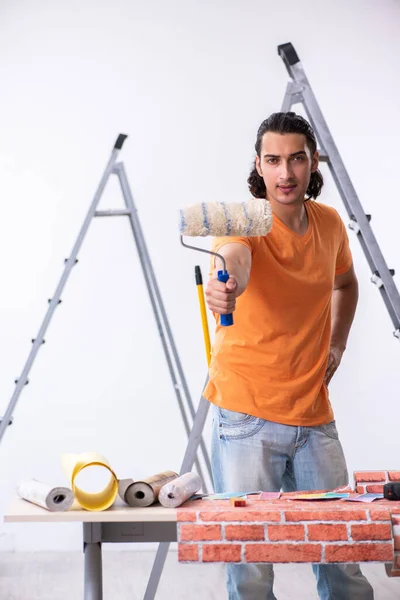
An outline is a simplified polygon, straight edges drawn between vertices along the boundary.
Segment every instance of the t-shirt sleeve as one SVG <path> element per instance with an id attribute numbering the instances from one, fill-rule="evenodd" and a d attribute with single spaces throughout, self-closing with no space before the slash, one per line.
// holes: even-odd
<path id="1" fill-rule="evenodd" d="M 224 237 L 218 237 L 212 238 L 211 251 L 213 252 L 217 252 L 225 245 L 231 243 L 238 243 L 248 247 L 251 253 L 253 249 L 251 238 L 249 237 L 242 237 L 226 236 Z M 215 261 L 220 262 L 217 257 L 212 255 L 210 262 L 210 269 L 209 276 L 212 277 L 214 273 L 215 269 Z"/>
<path id="2" fill-rule="evenodd" d="M 342 220 L 339 215 L 339 244 L 336 258 L 336 262 L 335 275 L 341 275 L 348 271 L 352 265 L 353 260 L 349 244 L 349 241 L 346 229 Z"/>

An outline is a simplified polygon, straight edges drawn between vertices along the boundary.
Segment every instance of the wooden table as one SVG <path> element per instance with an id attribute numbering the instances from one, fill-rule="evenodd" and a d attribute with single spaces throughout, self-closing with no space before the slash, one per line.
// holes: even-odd
<path id="1" fill-rule="evenodd" d="M 5 516 L 5 522 L 41 522 L 46 523 L 79 522 L 83 524 L 84 572 L 84 600 L 102 600 L 102 543 L 135 542 L 167 542 L 178 541 L 178 557 L 181 562 L 202 563 L 229 562 L 243 563 L 256 562 L 279 563 L 301 562 L 314 563 L 380 562 L 385 564 L 388 576 L 400 576 L 400 503 L 381 500 L 368 504 L 341 501 L 305 502 L 284 495 L 279 500 L 263 501 L 250 499 L 246 508 L 233 508 L 228 500 L 196 500 L 188 502 L 178 509 L 169 509 L 156 505 L 146 508 L 132 508 L 118 503 L 104 512 L 87 512 L 76 506 L 65 512 L 50 512 L 18 498 L 13 501 Z"/>

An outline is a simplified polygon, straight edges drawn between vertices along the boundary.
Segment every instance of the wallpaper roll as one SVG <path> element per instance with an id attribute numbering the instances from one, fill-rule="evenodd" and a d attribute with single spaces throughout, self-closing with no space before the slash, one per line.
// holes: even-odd
<path id="1" fill-rule="evenodd" d="M 134 481 L 131 479 L 124 479 L 119 481 L 119 495 L 129 506 L 144 507 L 149 506 L 156 502 L 161 488 L 166 484 L 178 478 L 178 474 L 172 471 L 165 471 L 152 476 L 140 481 Z"/>
<path id="2" fill-rule="evenodd" d="M 61 458 L 62 466 L 64 472 L 71 486 L 74 496 L 82 508 L 89 511 L 102 511 L 107 509 L 113 504 L 118 493 L 118 480 L 107 459 L 95 452 L 90 452 L 79 454 L 63 454 Z M 93 488 L 93 482 L 96 478 L 102 480 L 100 484 L 96 482 L 96 490 L 87 488 Z M 75 481 L 78 477 L 78 483 Z"/>
<path id="3" fill-rule="evenodd" d="M 159 494 L 159 501 L 162 506 L 170 508 L 175 508 L 181 505 L 193 495 L 199 491 L 202 486 L 202 482 L 200 477 L 197 474 L 188 472 L 182 475 L 173 481 L 163 486 Z"/>
<path id="4" fill-rule="evenodd" d="M 72 490 L 66 487 L 55 486 L 53 487 L 47 484 L 31 479 L 20 483 L 17 488 L 18 495 L 23 499 L 37 505 L 50 511 L 66 511 L 73 505 L 74 497 Z"/>

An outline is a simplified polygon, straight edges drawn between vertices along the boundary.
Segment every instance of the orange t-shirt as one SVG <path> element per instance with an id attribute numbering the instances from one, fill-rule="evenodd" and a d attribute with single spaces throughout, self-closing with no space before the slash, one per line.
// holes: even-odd
<path id="1" fill-rule="evenodd" d="M 250 414 L 264 419 L 289 425 L 308 426 L 324 424 L 333 419 L 333 413 L 324 379 L 329 351 L 331 331 L 331 302 L 335 275 L 343 274 L 352 266 L 352 259 L 345 227 L 336 209 L 310 200 L 305 202 L 308 218 L 308 228 L 303 237 L 292 231 L 274 214 L 272 230 L 265 237 L 226 237 L 213 239 L 214 252 L 229 242 L 239 243 L 248 247 L 253 255 L 249 282 L 245 292 L 237 299 L 233 326 L 222 327 L 218 318 L 209 373 L 209 381 L 203 395 L 213 403 L 226 409 Z"/>

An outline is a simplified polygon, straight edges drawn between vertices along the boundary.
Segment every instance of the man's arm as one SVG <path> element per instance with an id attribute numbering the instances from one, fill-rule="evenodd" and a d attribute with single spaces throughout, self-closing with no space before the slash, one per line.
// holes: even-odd
<path id="1" fill-rule="evenodd" d="M 209 309 L 218 314 L 228 314 L 234 311 L 236 303 L 236 298 L 242 294 L 245 290 L 249 280 L 252 260 L 251 256 L 251 252 L 248 247 L 242 244 L 233 242 L 234 243 L 228 243 L 221 247 L 218 253 L 224 257 L 226 262 L 226 267 L 230 276 L 226 284 L 217 280 L 217 271 L 224 269 L 219 258 L 215 257 L 215 263 L 216 270 L 213 278 L 209 280 L 207 287 L 205 292 Z"/>
<path id="2" fill-rule="evenodd" d="M 340 364 L 343 353 L 347 345 L 347 341 L 355 313 L 358 301 L 358 282 L 353 266 L 345 273 L 335 277 L 333 294 L 332 299 L 332 325 L 330 349 L 328 364 L 325 377 L 325 383 L 328 385 L 332 377 Z"/>
<path id="3" fill-rule="evenodd" d="M 337 346 L 343 351 L 345 350 L 349 333 L 354 317 L 358 301 L 358 282 L 353 266 L 345 273 L 335 277 L 334 288 L 332 300 L 332 325 L 331 344 Z"/>

